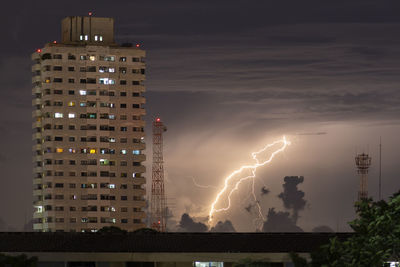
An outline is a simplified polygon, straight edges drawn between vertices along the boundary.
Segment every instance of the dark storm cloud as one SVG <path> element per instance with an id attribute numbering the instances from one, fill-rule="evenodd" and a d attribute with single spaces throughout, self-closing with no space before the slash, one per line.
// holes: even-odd
<path id="1" fill-rule="evenodd" d="M 222 221 L 218 221 L 218 222 L 215 226 L 210 229 L 210 232 L 236 232 L 236 231 L 231 221 L 229 220 L 227 220 L 223 222 Z"/>
<path id="2" fill-rule="evenodd" d="M 303 230 L 298 226 L 296 224 L 293 219 L 291 217 L 289 212 L 278 211 L 277 213 L 274 208 L 270 208 L 268 211 L 267 218 L 263 225 L 262 230 L 264 232 L 303 232 Z"/>
<path id="3" fill-rule="evenodd" d="M 307 201 L 304 199 L 305 193 L 297 188 L 299 184 L 303 183 L 305 177 L 299 176 L 286 176 L 284 179 L 283 189 L 285 190 L 277 196 L 282 199 L 285 208 L 291 210 L 292 210 L 292 216 L 294 223 L 297 223 L 299 211 L 303 210 Z"/>
<path id="4" fill-rule="evenodd" d="M 184 213 L 183 215 L 182 213 L 181 219 L 179 223 L 179 229 L 180 231 L 189 232 L 206 232 L 208 229 L 207 225 L 204 224 L 200 222 L 195 222 L 191 216 L 190 218 L 190 215 L 186 213 Z"/>
<path id="5" fill-rule="evenodd" d="M 264 186 L 261 188 L 261 196 L 267 195 L 270 191 L 269 189 Z"/>

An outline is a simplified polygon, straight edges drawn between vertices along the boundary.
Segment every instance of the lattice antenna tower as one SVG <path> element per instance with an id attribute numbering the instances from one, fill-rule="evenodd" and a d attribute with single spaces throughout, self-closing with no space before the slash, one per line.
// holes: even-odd
<path id="1" fill-rule="evenodd" d="M 362 153 L 363 154 L 358 154 L 355 158 L 356 168 L 357 166 L 357 172 L 360 176 L 360 186 L 358 194 L 358 200 L 366 199 L 368 198 L 367 183 L 367 176 L 369 168 L 371 164 L 371 158 L 368 154 Z"/>
<path id="2" fill-rule="evenodd" d="M 166 222 L 167 214 L 165 194 L 164 179 L 163 156 L 163 133 L 168 129 L 164 125 L 160 118 L 156 118 L 153 122 L 153 151 L 152 174 L 151 203 L 150 227 L 158 231 L 162 232 L 166 232 Z"/>

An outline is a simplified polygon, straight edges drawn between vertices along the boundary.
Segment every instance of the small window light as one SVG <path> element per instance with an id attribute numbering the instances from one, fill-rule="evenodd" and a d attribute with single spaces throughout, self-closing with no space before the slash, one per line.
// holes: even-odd
<path id="1" fill-rule="evenodd" d="M 63 148 L 56 148 L 56 152 L 58 153 L 62 153 L 63 152 Z"/>
<path id="2" fill-rule="evenodd" d="M 89 57 L 90 62 L 91 61 L 95 61 L 95 57 L 96 56 L 92 55 L 90 56 Z"/>
<path id="3" fill-rule="evenodd" d="M 86 95 L 86 90 L 79 90 L 80 95 Z"/>
<path id="4" fill-rule="evenodd" d="M 121 152 L 121 154 L 125 155 L 126 153 L 127 155 L 127 150 L 126 149 L 122 149 Z"/>
<path id="5" fill-rule="evenodd" d="M 103 37 L 101 36 L 99 36 L 100 43 L 101 42 L 103 41 Z"/>
<path id="6" fill-rule="evenodd" d="M 133 150 L 133 154 L 136 155 L 140 155 L 140 150 Z"/>
<path id="7" fill-rule="evenodd" d="M 115 184 L 109 184 L 109 188 L 111 189 L 115 189 Z"/>
<path id="8" fill-rule="evenodd" d="M 70 148 L 68 149 L 69 153 L 76 153 L 76 150 L 72 148 Z"/>
<path id="9" fill-rule="evenodd" d="M 84 37 L 86 42 L 88 39 L 88 35 L 85 35 Z"/>
<path id="10" fill-rule="evenodd" d="M 136 173 L 132 173 L 132 177 L 135 178 L 136 177 Z"/>
<path id="11" fill-rule="evenodd" d="M 98 41 L 98 35 L 95 35 L 94 37 L 95 41 Z"/>
<path id="12" fill-rule="evenodd" d="M 63 118 L 63 113 L 55 113 L 54 116 L 56 118 Z"/>
<path id="13" fill-rule="evenodd" d="M 75 102 L 74 101 L 70 101 L 69 103 L 68 101 L 68 106 L 70 107 L 74 107 L 75 106 Z"/>
<path id="14" fill-rule="evenodd" d="M 96 153 L 96 149 L 90 149 L 90 154 L 95 154 Z"/>
<path id="15" fill-rule="evenodd" d="M 75 116 L 75 113 L 69 113 L 68 116 L 68 118 L 75 118 L 76 114 Z"/>

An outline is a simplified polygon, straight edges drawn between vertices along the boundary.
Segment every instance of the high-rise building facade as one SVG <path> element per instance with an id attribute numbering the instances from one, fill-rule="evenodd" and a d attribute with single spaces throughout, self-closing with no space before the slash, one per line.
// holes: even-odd
<path id="1" fill-rule="evenodd" d="M 33 116 L 34 212 L 34 231 L 96 231 L 105 226 L 115 226 L 131 231 L 144 227 L 145 167 L 141 164 L 145 159 L 144 126 L 145 100 L 143 96 L 145 75 L 145 51 L 129 44 L 118 45 L 114 41 L 114 20 L 110 18 L 90 17 L 68 17 L 62 20 L 62 42 L 50 42 L 32 54 Z"/>

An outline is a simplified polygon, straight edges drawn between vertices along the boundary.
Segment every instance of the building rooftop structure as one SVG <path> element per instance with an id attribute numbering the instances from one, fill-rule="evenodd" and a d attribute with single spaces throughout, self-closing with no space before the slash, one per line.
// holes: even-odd
<path id="1" fill-rule="evenodd" d="M 18 255 L 22 253 L 28 256 L 37 256 L 39 260 L 39 266 L 50 266 L 45 264 L 53 263 L 51 266 L 68 266 L 61 264 L 72 263 L 76 264 L 70 266 L 158 266 L 176 266 L 183 267 L 188 266 L 200 267 L 209 266 L 216 267 L 231 266 L 236 262 L 245 259 L 250 259 L 256 261 L 273 262 L 280 266 L 292 266 L 289 252 L 295 252 L 309 259 L 309 253 L 324 244 L 328 243 L 330 238 L 336 237 L 340 240 L 344 240 L 352 235 L 351 233 L 156 233 L 143 233 L 139 232 L 121 233 L 0 233 L 0 253 L 5 253 L 11 255 Z"/>

